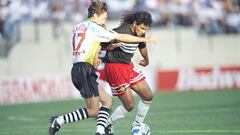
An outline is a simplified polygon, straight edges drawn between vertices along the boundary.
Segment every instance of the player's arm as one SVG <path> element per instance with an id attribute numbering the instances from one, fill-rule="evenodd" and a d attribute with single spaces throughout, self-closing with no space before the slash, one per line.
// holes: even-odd
<path id="1" fill-rule="evenodd" d="M 115 38 L 117 40 L 124 42 L 130 42 L 132 43 L 137 42 L 141 42 L 150 43 L 157 42 L 155 40 L 150 37 L 140 37 L 127 34 L 122 34 L 118 33 Z"/>
<path id="2" fill-rule="evenodd" d="M 98 66 L 101 62 L 101 59 L 99 59 L 99 54 L 101 50 L 101 45 L 99 45 L 96 52 L 95 53 L 94 60 L 93 61 L 93 65 L 96 70 Z"/>
<path id="3" fill-rule="evenodd" d="M 105 29 L 101 27 L 99 29 L 95 31 L 95 33 L 96 37 L 99 42 L 109 42 L 113 40 L 121 41 L 122 42 L 135 43 L 140 42 L 151 43 L 155 43 L 156 41 L 156 40 L 150 37 L 140 37 L 127 34 L 122 34 L 115 32 L 111 30 L 110 31 Z"/>
<path id="4" fill-rule="evenodd" d="M 141 44 L 143 44 L 142 47 L 140 47 L 139 48 L 140 53 L 143 58 L 144 59 L 140 61 L 139 65 L 144 66 L 144 67 L 148 65 L 149 63 L 148 51 L 146 45 L 144 45 L 144 43 L 140 43 L 139 47 L 140 46 L 141 46 Z"/>
<path id="5" fill-rule="evenodd" d="M 114 39 L 113 41 L 101 43 L 102 49 L 103 50 L 112 50 L 116 48 L 121 46 L 121 43 L 120 42 L 116 42 Z"/>

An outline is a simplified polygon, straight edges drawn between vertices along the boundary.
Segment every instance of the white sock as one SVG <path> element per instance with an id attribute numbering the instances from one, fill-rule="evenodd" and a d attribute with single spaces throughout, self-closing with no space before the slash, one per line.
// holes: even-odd
<path id="1" fill-rule="evenodd" d="M 63 116 L 59 116 L 56 120 L 59 125 L 63 125 L 64 124 L 64 120 Z"/>
<path id="2" fill-rule="evenodd" d="M 105 127 L 98 125 L 97 126 L 97 132 L 101 134 L 105 134 Z"/>
<path id="3" fill-rule="evenodd" d="M 138 104 L 138 108 L 136 116 L 134 121 L 132 125 L 136 125 L 138 123 L 143 123 L 146 116 L 148 112 L 151 102 L 152 101 L 146 101 L 140 100 Z"/>
<path id="4" fill-rule="evenodd" d="M 118 119 L 125 117 L 125 115 L 129 112 L 122 106 L 124 105 L 121 105 L 117 107 L 109 118 L 107 122 L 107 126 L 110 125 L 111 125 L 115 124 Z"/>

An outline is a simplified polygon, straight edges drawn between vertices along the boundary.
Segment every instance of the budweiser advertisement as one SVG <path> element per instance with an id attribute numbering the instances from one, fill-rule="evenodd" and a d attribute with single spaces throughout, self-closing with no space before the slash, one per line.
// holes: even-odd
<path id="1" fill-rule="evenodd" d="M 4 104 L 21 103 L 39 101 L 46 101 L 60 99 L 67 99 L 76 97 L 76 92 L 74 87 L 72 84 L 70 76 L 66 75 L 45 75 L 47 76 L 17 77 L 10 77 L 0 78 L 0 104 Z"/>
<path id="2" fill-rule="evenodd" d="M 225 89 L 229 89 L 240 88 L 240 66 L 230 66 L 228 67 L 213 67 L 191 68 L 182 68 L 174 70 L 159 70 L 157 73 L 156 85 L 158 90 L 163 91 L 173 91 L 178 90 L 176 91 L 193 90 L 208 90 Z"/>

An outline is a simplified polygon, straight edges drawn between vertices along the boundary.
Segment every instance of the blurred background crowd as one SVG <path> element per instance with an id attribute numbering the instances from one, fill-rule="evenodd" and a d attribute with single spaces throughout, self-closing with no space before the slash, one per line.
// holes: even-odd
<path id="1" fill-rule="evenodd" d="M 109 7 L 109 20 L 119 20 L 122 14 L 136 10 L 146 10 L 152 12 L 154 23 L 153 25 L 157 27 L 176 27 L 174 26 L 190 27 L 194 28 L 199 35 L 214 34 L 235 34 L 240 33 L 240 0 L 105 0 Z M 21 40 L 21 24 L 26 23 L 30 23 L 36 25 L 43 23 L 53 23 L 53 33 L 54 37 L 58 37 L 61 24 L 65 22 L 70 22 L 74 24 L 81 21 L 87 17 L 87 8 L 91 0 L 0 0 L 0 38 L 7 41 L 18 42 Z"/>

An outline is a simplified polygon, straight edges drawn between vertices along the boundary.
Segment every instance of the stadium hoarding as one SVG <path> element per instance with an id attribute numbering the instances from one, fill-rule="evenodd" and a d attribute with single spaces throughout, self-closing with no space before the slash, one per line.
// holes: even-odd
<path id="1" fill-rule="evenodd" d="M 174 70 L 159 70 L 157 73 L 156 84 L 156 88 L 160 91 L 175 91 L 196 90 L 203 90 L 224 89 L 229 89 L 240 88 L 240 66 L 230 66 L 226 67 L 222 66 L 223 67 L 210 67 L 192 68 L 194 67 L 188 68 L 182 68 Z"/>
<path id="2" fill-rule="evenodd" d="M 80 95 L 78 90 L 76 89 L 72 83 L 70 75 L 61 74 L 58 74 L 54 75 L 50 75 L 28 76 L 20 76 L 4 77 L 0 77 L 0 104 L 9 104 L 24 103 L 37 102 L 48 101 L 57 100 L 74 99 L 78 98 L 79 99 L 83 99 Z M 99 86 L 105 90 L 110 95 L 111 95 L 111 91 L 110 86 L 106 82 L 99 80 L 98 79 L 99 85 Z"/>
<path id="3" fill-rule="evenodd" d="M 0 78 L 0 104 L 7 104 L 22 103 L 31 102 L 46 101 L 64 99 L 69 99 L 77 97 L 76 91 L 73 90 L 75 89 L 72 84 L 70 76 L 66 75 L 46 75 L 44 76 L 15 77 L 10 77 Z"/>
<path id="4" fill-rule="evenodd" d="M 155 86 L 154 90 L 156 89 L 160 91 L 174 91 L 197 90 L 202 90 L 225 89 L 229 89 L 240 88 L 240 66 L 230 66 L 226 67 L 216 67 L 186 68 L 182 68 L 171 70 L 158 70 L 155 75 L 156 75 L 156 80 L 153 79 L 154 73 L 152 72 L 146 72 L 147 80 L 152 88 Z M 76 90 L 71 81 L 71 76 L 63 74 L 59 74 L 57 75 L 51 75 L 31 76 L 23 77 L 25 76 L 0 77 L 0 104 L 10 104 L 32 102 L 68 99 L 80 98 L 79 92 Z M 106 89 L 110 90 L 109 86 L 102 86 Z M 111 92 L 108 93 L 111 94 Z"/>

